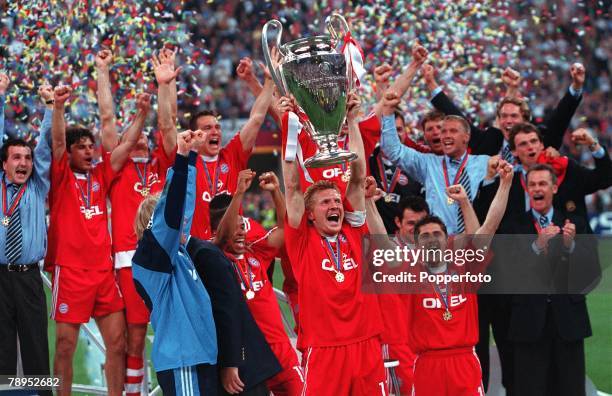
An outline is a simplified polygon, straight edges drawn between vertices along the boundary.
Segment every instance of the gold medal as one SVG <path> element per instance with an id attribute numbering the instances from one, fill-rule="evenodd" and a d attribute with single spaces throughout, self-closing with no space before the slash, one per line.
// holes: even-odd
<path id="1" fill-rule="evenodd" d="M 392 202 L 392 198 L 391 194 L 387 194 L 386 196 L 385 194 L 384 200 L 386 203 L 390 203 Z"/>
<path id="2" fill-rule="evenodd" d="M 342 175 L 341 180 L 346 183 L 348 183 L 350 179 L 350 172 L 346 171 L 348 172 L 346 172 Z"/>
<path id="3" fill-rule="evenodd" d="M 248 290 L 246 293 L 246 298 L 249 300 L 253 299 L 255 296 L 255 294 L 253 290 Z"/>
<path id="4" fill-rule="evenodd" d="M 451 197 L 447 197 L 447 205 L 451 205 L 454 204 L 455 201 Z"/>
<path id="5" fill-rule="evenodd" d="M 89 209 L 85 209 L 84 215 L 85 213 L 85 218 L 89 220 L 90 219 L 93 217 L 93 214 L 91 210 Z"/>
<path id="6" fill-rule="evenodd" d="M 335 276 L 335 280 L 339 283 L 340 283 L 344 282 L 345 278 L 344 274 L 340 272 L 336 272 Z"/>
<path id="7" fill-rule="evenodd" d="M 147 197 L 149 194 L 149 188 L 147 187 L 143 187 L 140 192 L 140 193 L 143 197 Z"/>
<path id="8" fill-rule="evenodd" d="M 446 321 L 450 321 L 452 318 L 452 313 L 447 309 L 446 309 L 442 316 L 443 320 Z"/>

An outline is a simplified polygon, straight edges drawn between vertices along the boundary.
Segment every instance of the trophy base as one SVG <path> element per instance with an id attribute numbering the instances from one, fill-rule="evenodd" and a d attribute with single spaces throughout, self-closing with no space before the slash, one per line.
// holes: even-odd
<path id="1" fill-rule="evenodd" d="M 304 166 L 308 168 L 320 168 L 352 161 L 357 158 L 357 154 L 349 151 L 343 150 L 339 150 L 337 151 L 324 153 L 320 152 L 311 157 L 304 161 Z"/>

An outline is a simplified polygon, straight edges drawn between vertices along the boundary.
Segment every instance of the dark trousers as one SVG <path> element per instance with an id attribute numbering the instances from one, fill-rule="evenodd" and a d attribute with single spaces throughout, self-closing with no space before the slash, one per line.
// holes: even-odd
<path id="1" fill-rule="evenodd" d="M 157 372 L 157 376 L 158 382 L 165 396 L 217 396 L 217 391 L 218 373 L 216 365 L 204 364 L 199 365 L 161 371 Z"/>
<path id="2" fill-rule="evenodd" d="M 270 394 L 268 388 L 264 382 L 261 383 L 253 387 L 238 394 L 238 396 L 267 396 Z M 221 385 L 219 385 L 220 389 L 220 395 L 225 396 L 230 396 L 230 394 L 225 391 Z"/>
<path id="3" fill-rule="evenodd" d="M 535 342 L 514 342 L 514 386 L 517 395 L 526 396 L 585 396 L 585 367 L 584 340 L 572 341 L 565 341 L 559 337 L 556 331 L 552 312 L 549 308 L 545 326 L 542 337 Z"/>
<path id="4" fill-rule="evenodd" d="M 513 358 L 514 353 L 512 343 L 508 340 L 508 336 L 507 332 L 509 328 L 511 312 L 511 295 L 482 294 L 478 296 L 479 337 L 479 341 L 475 349 L 481 364 L 483 379 L 483 384 L 485 391 L 487 391 L 490 374 L 490 362 L 489 349 L 490 339 L 489 326 L 491 326 L 492 331 L 500 358 L 502 380 L 502 384 L 506 390 L 506 396 L 514 396 L 513 381 L 513 371 L 514 367 Z"/>
<path id="5" fill-rule="evenodd" d="M 16 375 L 17 359 L 17 336 L 19 336 L 20 354 L 25 375 L 50 375 L 47 327 L 47 312 L 46 301 L 41 276 L 39 270 L 31 270 L 26 272 L 0 272 L 0 375 Z"/>

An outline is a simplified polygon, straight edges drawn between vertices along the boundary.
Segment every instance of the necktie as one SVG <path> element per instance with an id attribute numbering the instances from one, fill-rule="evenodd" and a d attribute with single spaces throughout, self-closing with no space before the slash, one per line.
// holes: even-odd
<path id="1" fill-rule="evenodd" d="M 459 178 L 459 182 L 464 188 L 469 199 L 471 200 L 471 190 L 470 183 L 467 170 L 468 169 L 464 168 Z M 464 232 L 465 228 L 465 224 L 462 212 L 458 204 L 457 207 L 458 212 L 457 229 L 457 234 Z M 450 160 L 454 165 L 459 166 L 462 161 L 456 160 Z"/>
<path id="2" fill-rule="evenodd" d="M 11 216 L 6 235 L 6 242 L 5 253 L 8 263 L 11 264 L 15 263 L 21 256 L 22 250 L 22 234 L 19 204 Z M 14 200 L 19 187 L 18 185 L 12 184 L 13 198 Z"/>
<path id="3" fill-rule="evenodd" d="M 509 163 L 512 164 L 514 164 L 514 156 L 513 156 L 509 147 L 509 145 L 505 145 L 502 150 L 502 159 L 503 159 Z"/>
<path id="4" fill-rule="evenodd" d="M 547 216 L 541 215 L 539 218 L 539 223 L 542 228 L 544 228 L 548 226 L 548 220 Z"/>

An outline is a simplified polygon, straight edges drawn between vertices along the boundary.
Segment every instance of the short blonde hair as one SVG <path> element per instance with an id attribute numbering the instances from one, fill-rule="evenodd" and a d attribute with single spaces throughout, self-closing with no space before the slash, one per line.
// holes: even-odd
<path id="1" fill-rule="evenodd" d="M 339 187 L 333 182 L 328 180 L 320 180 L 315 183 L 309 186 L 306 190 L 304 196 L 304 205 L 307 210 L 311 210 L 314 203 L 313 198 L 314 200 L 314 194 L 320 191 L 329 190 L 327 189 L 332 189 L 336 191 L 341 194 Z"/>
<path id="2" fill-rule="evenodd" d="M 147 196 L 140 204 L 137 211 L 134 222 L 134 229 L 139 241 L 142 237 L 144 232 L 147 228 L 152 216 L 156 206 L 160 198 L 160 193 Z"/>

